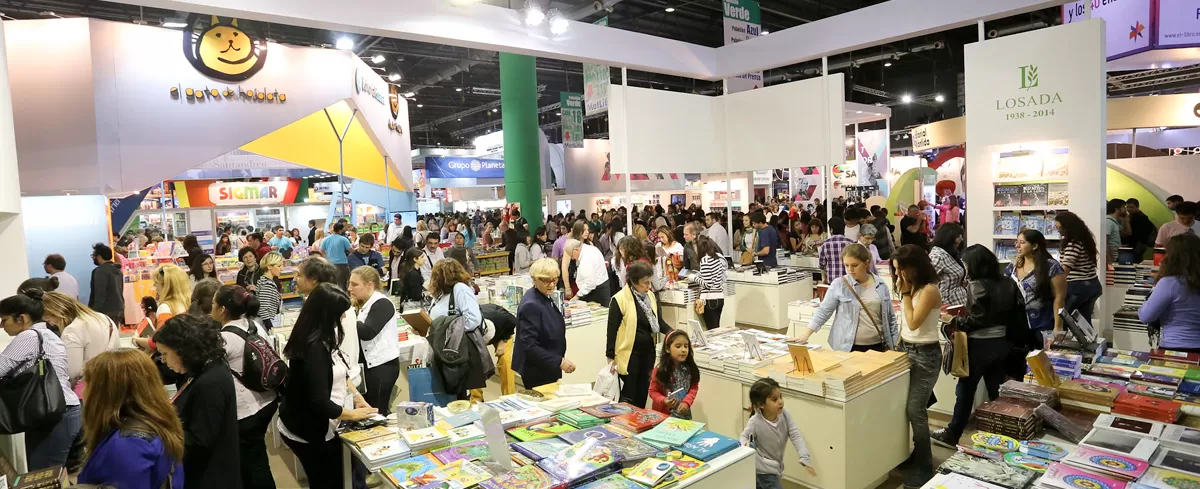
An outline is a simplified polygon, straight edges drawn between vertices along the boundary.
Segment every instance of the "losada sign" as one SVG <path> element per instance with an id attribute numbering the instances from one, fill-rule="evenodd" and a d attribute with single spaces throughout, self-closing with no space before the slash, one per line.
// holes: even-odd
<path id="1" fill-rule="evenodd" d="M 280 182 L 220 182 L 210 184 L 208 188 L 209 199 L 214 205 L 221 206 L 249 205 L 277 204 L 282 202 L 289 182 L 282 181 Z"/>
<path id="2" fill-rule="evenodd" d="M 265 64 L 267 56 L 267 43 L 253 22 L 233 18 L 222 21 L 218 16 L 209 16 L 205 25 L 205 15 L 191 14 L 182 35 L 184 56 L 197 71 L 211 79 L 227 82 L 242 82 L 257 74 Z M 244 89 L 239 85 L 235 91 L 232 87 L 185 87 L 178 85 L 170 88 L 171 97 L 177 99 L 185 98 L 190 102 L 237 100 L 253 102 L 286 103 L 287 95 L 271 89 Z"/>

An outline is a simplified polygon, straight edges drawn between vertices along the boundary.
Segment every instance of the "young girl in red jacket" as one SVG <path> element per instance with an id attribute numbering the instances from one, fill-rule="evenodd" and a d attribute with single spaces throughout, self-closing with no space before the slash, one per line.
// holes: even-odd
<path id="1" fill-rule="evenodd" d="M 684 331 L 677 329 L 669 333 L 663 341 L 663 347 L 657 367 L 652 372 L 649 393 L 654 411 L 683 419 L 691 419 L 691 408 L 698 391 L 700 372 L 694 360 L 690 339 Z"/>

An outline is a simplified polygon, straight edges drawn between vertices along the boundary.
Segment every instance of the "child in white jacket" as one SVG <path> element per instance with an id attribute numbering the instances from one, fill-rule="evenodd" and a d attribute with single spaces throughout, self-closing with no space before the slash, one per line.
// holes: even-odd
<path id="1" fill-rule="evenodd" d="M 784 405 L 782 394 L 777 382 L 769 378 L 763 378 L 754 383 L 750 389 L 749 396 L 754 413 L 739 438 L 742 445 L 751 446 L 756 450 L 756 489 L 782 489 L 780 479 L 783 473 L 783 459 L 787 441 L 790 440 L 796 450 L 802 465 L 811 476 L 817 475 L 810 464 L 810 456 L 803 437 Z"/>

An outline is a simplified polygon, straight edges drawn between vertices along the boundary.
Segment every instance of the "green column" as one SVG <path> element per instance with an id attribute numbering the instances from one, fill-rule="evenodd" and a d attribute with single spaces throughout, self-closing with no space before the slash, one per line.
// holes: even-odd
<path id="1" fill-rule="evenodd" d="M 530 232 L 543 225 L 541 172 L 539 142 L 538 96 L 536 77 L 535 57 L 504 53 L 500 53 L 500 72 L 502 120 L 504 135 L 505 180 L 507 201 L 519 203 L 522 216 L 530 223 Z"/>

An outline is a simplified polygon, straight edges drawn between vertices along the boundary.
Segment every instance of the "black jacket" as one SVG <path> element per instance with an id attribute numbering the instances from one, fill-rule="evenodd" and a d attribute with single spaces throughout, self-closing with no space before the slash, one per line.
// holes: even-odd
<path id="1" fill-rule="evenodd" d="M 524 295 L 517 311 L 517 323 L 512 362 L 512 368 L 522 376 L 523 384 L 527 389 L 555 382 L 562 378 L 561 363 L 567 349 L 564 318 L 549 297 L 535 288 L 527 291 Z"/>
<path id="2" fill-rule="evenodd" d="M 236 277 L 236 285 L 246 287 L 257 284 L 258 279 L 262 274 L 261 267 L 256 267 L 252 270 L 248 270 L 244 265 L 239 271 Z"/>
<path id="3" fill-rule="evenodd" d="M 115 317 L 119 317 L 124 312 L 123 283 L 123 275 L 120 265 L 114 262 L 108 262 L 98 265 L 91 273 L 91 288 L 88 306 L 95 311 Z"/>
<path id="4" fill-rule="evenodd" d="M 180 417 L 185 434 L 184 457 L 185 489 L 240 489 L 242 485 L 239 461 L 239 435 L 233 375 L 224 360 L 211 362 L 204 370 L 192 375 L 192 379 L 176 397 L 173 403 Z"/>
<path id="5" fill-rule="evenodd" d="M 342 414 L 342 407 L 332 402 L 330 398 L 333 384 L 333 357 L 330 349 L 320 344 L 314 344 L 303 357 L 290 358 L 288 375 L 285 382 L 284 395 L 279 410 L 279 417 L 289 432 L 310 443 L 324 443 L 330 420 L 335 419 Z M 345 382 L 345 378 L 337 381 Z"/>
<path id="6" fill-rule="evenodd" d="M 996 279 L 971 280 L 968 285 L 968 296 L 966 304 L 967 316 L 960 318 L 957 322 L 958 329 L 967 333 L 969 338 L 972 332 L 996 326 L 1004 326 L 1007 338 L 1016 346 L 1026 346 L 1031 335 L 1028 323 L 1023 295 L 1012 280 L 1000 278 Z"/>

